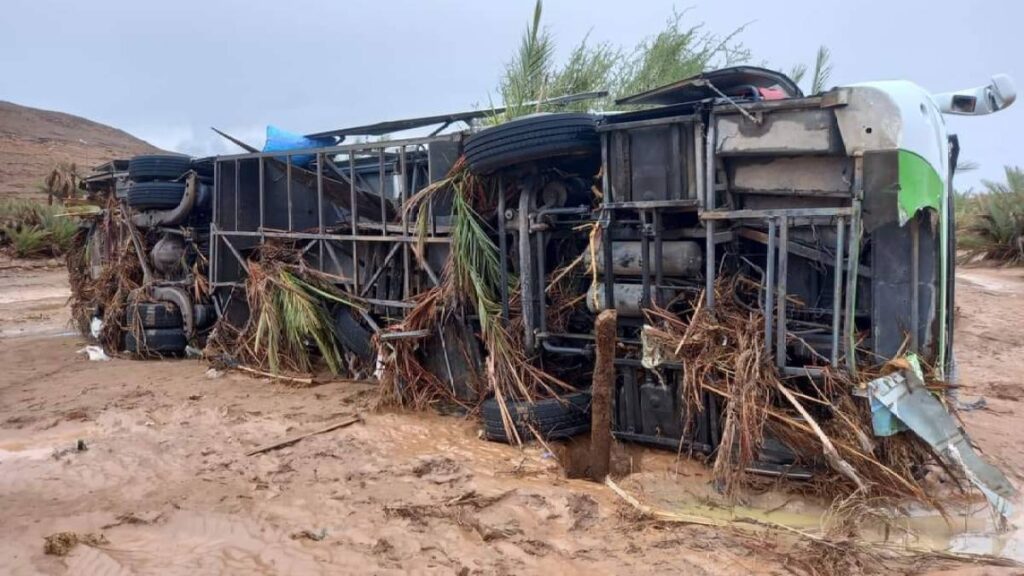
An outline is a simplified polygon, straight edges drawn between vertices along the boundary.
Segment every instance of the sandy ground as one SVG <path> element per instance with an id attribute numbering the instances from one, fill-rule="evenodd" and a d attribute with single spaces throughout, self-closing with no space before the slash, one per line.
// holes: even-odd
<path id="1" fill-rule="evenodd" d="M 368 409 L 374 394 L 373 386 L 345 381 L 297 389 L 233 373 L 214 373 L 198 360 L 90 362 L 76 352 L 86 342 L 68 334 L 63 270 L 0 262 L 0 522 L 0 574 L 299 574 L 342 573 L 504 574 L 541 573 L 578 574 L 704 574 L 789 573 L 793 543 L 779 536 L 741 537 L 735 531 L 641 521 L 605 486 L 566 477 L 556 460 L 571 461 L 575 451 L 559 446 L 553 456 L 541 447 L 517 448 L 481 441 L 473 421 L 427 414 L 374 413 Z M 970 269 L 960 276 L 957 349 L 965 400 L 984 395 L 988 407 L 963 414 L 974 439 L 1020 484 L 1024 449 L 1017 439 L 1021 368 L 1024 363 L 1024 271 Z M 618 446 L 616 457 L 622 485 L 647 502 L 665 506 L 710 494 L 701 465 L 665 452 Z M 246 456 L 252 449 L 297 433 L 315 430 L 358 412 L 366 421 L 263 454 Z M 998 540 L 973 535 L 958 543 L 960 548 L 1018 556 L 1022 540 L 1014 533 Z M 65 556 L 44 554 L 44 538 L 61 531 L 94 536 L 89 545 L 73 546 Z M 816 506 L 789 498 L 777 507 L 782 515 L 816 518 Z M 928 565 L 917 568 L 997 573 L 1006 569 Z M 772 501 L 769 493 L 752 503 Z"/>

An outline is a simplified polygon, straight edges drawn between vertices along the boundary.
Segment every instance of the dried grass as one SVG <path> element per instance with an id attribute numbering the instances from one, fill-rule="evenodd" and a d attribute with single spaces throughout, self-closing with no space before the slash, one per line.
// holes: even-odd
<path id="1" fill-rule="evenodd" d="M 738 276 L 720 278 L 715 287 L 717 306 L 712 312 L 705 308 L 703 295 L 697 300 L 686 320 L 663 309 L 650 310 L 643 337 L 662 352 L 663 359 L 684 364 L 681 393 L 684 403 L 699 410 L 705 390 L 725 400 L 720 447 L 714 456 L 714 475 L 728 494 L 750 481 L 745 470 L 755 459 L 765 435 L 770 434 L 791 449 L 802 464 L 828 463 L 829 469 L 819 476 L 813 488 L 829 496 L 908 497 L 942 510 L 938 503 L 925 492 L 914 473 L 923 466 L 938 459 L 914 435 L 899 435 L 883 439 L 873 438 L 869 408 L 850 394 L 860 384 L 883 373 L 887 367 L 859 371 L 856 381 L 846 373 L 825 369 L 826 376 L 820 386 L 808 378 L 781 378 L 765 350 L 761 311 L 741 305 L 736 295 L 757 299 L 750 285 Z"/>
<path id="2" fill-rule="evenodd" d="M 286 371 L 309 373 L 319 358 L 333 375 L 339 375 L 346 367 L 345 358 L 334 333 L 332 306 L 342 306 L 365 309 L 359 297 L 342 292 L 335 284 L 336 279 L 305 264 L 301 251 L 282 244 L 266 243 L 248 260 L 245 290 L 249 313 L 246 323 L 240 328 L 234 327 L 223 316 L 216 326 L 208 344 L 207 355 L 226 354 L 234 360 L 277 374 Z M 196 290 L 202 290 L 203 280 L 197 280 Z"/>
<path id="3" fill-rule="evenodd" d="M 456 397 L 451 388 L 424 367 L 423 344 L 425 337 L 379 340 L 378 345 L 383 362 L 380 403 L 421 409 L 437 402 L 455 402 L 473 411 L 480 402 L 492 393 L 501 406 L 508 436 L 519 439 L 507 408 L 507 400 L 527 400 L 555 396 L 572 388 L 537 366 L 524 352 L 518 313 L 512 306 L 509 319 L 502 319 L 500 300 L 502 276 L 499 253 L 483 214 L 493 215 L 492 199 L 507 190 L 493 190 L 492 184 L 469 171 L 464 159 L 459 159 L 448 176 L 420 192 L 403 207 L 409 215 L 414 212 L 422 235 L 430 204 L 429 199 L 438 194 L 452 193 L 452 213 L 451 252 L 438 286 L 416 298 L 414 307 L 403 321 L 388 328 L 392 334 L 416 332 L 436 334 L 450 323 L 465 323 L 473 315 L 479 327 L 478 342 L 485 354 L 484 392 L 470 405 Z M 517 283 L 510 273 L 506 279 L 511 287 Z"/>

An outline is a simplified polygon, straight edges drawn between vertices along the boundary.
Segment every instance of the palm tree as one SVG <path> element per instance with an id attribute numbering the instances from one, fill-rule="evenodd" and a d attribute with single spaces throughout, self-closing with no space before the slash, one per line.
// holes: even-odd
<path id="1" fill-rule="evenodd" d="M 974 204 L 971 208 L 971 222 L 966 226 L 961 245 L 966 250 L 968 258 L 980 256 L 986 259 L 1012 264 L 1024 264 L 1024 169 L 1014 166 L 1005 166 L 1004 170 L 1005 174 L 1005 182 L 982 180 L 983 191 L 967 199 Z"/>
<path id="2" fill-rule="evenodd" d="M 532 18 L 525 29 L 516 53 L 506 65 L 497 89 L 507 109 L 493 119 L 499 122 L 551 108 L 539 103 L 546 100 L 575 93 L 606 90 L 611 94 L 607 99 L 575 104 L 569 108 L 606 110 L 614 108 L 614 98 L 646 90 L 685 78 L 714 67 L 741 63 L 750 59 L 750 52 L 736 39 L 746 26 L 742 26 L 724 37 L 705 31 L 703 24 L 684 25 L 685 12 L 674 12 L 661 32 L 643 40 L 630 52 L 606 42 L 591 42 L 589 34 L 572 50 L 566 63 L 560 67 L 554 60 L 555 45 L 551 35 L 542 23 L 543 6 L 541 0 L 537 0 Z"/>

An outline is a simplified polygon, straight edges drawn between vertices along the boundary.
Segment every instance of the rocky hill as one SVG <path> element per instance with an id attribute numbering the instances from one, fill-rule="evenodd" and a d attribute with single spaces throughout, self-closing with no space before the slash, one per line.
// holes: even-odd
<path id="1" fill-rule="evenodd" d="M 126 158 L 136 154 L 159 151 L 156 147 L 123 131 L 73 115 L 27 107 L 0 100 L 0 199 L 17 197 L 26 198 L 40 198 L 38 187 L 47 173 L 58 163 L 76 163 L 80 174 L 86 175 L 92 166 L 116 158 Z"/>

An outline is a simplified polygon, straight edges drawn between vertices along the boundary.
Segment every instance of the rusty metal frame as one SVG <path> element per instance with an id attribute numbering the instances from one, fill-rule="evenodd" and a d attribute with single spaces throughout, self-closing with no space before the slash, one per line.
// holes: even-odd
<path id="1" fill-rule="evenodd" d="M 429 245 L 450 243 L 446 230 L 430 226 L 424 238 L 413 233 L 404 206 L 413 195 L 431 182 L 409 177 L 410 166 L 409 147 L 425 150 L 433 142 L 456 143 L 461 134 L 445 134 L 431 137 L 341 145 L 321 148 L 280 152 L 250 153 L 219 157 L 214 164 L 213 222 L 211 226 L 210 286 L 215 289 L 241 286 L 245 282 L 222 277 L 223 247 L 246 273 L 249 264 L 235 243 L 236 239 L 254 239 L 261 244 L 272 239 L 285 239 L 303 243 L 303 253 L 309 255 L 319 270 L 325 271 L 329 262 L 342 273 L 338 278 L 339 285 L 371 303 L 401 312 L 409 308 L 408 299 L 414 295 L 413 276 L 421 270 L 434 285 L 438 281 L 436 273 L 425 260 L 411 258 L 413 243 L 423 242 Z M 296 200 L 293 196 L 294 158 L 301 155 L 314 156 L 316 160 L 315 175 L 315 230 L 295 230 Z M 368 191 L 380 196 L 381 217 L 387 213 L 386 181 L 388 154 L 397 149 L 399 158 L 393 174 L 397 177 L 400 192 L 396 208 L 402 221 L 378 223 L 360 221 L 360 208 L 356 195 Z M 282 159 L 286 180 L 287 230 L 276 230 L 267 226 L 267 198 L 265 165 L 268 159 Z M 325 166 L 349 187 L 349 222 L 332 227 L 327 219 L 329 208 L 324 189 Z M 251 161 L 258 162 L 258 223 L 239 230 L 242 193 L 242 164 Z M 401 301 L 368 297 L 372 289 L 392 266 L 399 251 L 402 264 L 396 275 L 401 274 L 403 286 Z M 361 178 L 355 167 L 356 156 L 376 157 L 380 181 L 376 191 Z M 234 212 L 230 226 L 218 226 L 225 193 L 232 196 Z M 371 262 L 371 244 L 391 244 L 387 256 L 375 264 Z M 335 248 L 346 243 L 351 251 L 351 268 L 343 270 Z M 233 182 L 223 181 L 225 162 L 234 166 Z M 337 156 L 347 156 L 345 170 L 334 161 Z"/>

